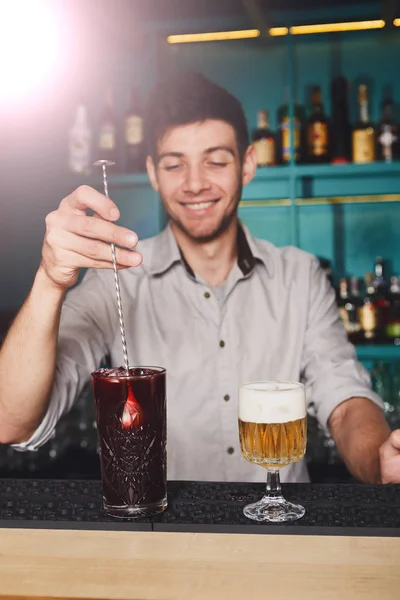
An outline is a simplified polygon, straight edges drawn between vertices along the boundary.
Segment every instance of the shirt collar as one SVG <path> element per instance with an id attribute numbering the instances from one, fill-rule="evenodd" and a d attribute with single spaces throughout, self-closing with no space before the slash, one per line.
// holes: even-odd
<path id="1" fill-rule="evenodd" d="M 148 272 L 152 275 L 160 275 L 167 270 L 174 264 L 182 261 L 182 255 L 179 248 L 172 231 L 170 224 L 168 224 L 164 229 L 155 239 L 156 243 L 155 244 L 151 259 L 151 263 Z"/>
<path id="2" fill-rule="evenodd" d="M 177 262 L 182 263 L 190 276 L 195 277 L 193 271 L 187 262 L 174 237 L 170 223 L 164 229 L 157 237 L 157 243 L 155 251 L 153 254 L 149 271 L 150 275 L 160 275 L 165 272 Z M 248 229 L 243 223 L 239 221 L 238 228 L 238 259 L 237 263 L 244 276 L 248 275 L 253 269 L 257 261 L 261 261 L 269 271 L 266 258 L 260 251 L 255 240 L 251 235 Z"/>

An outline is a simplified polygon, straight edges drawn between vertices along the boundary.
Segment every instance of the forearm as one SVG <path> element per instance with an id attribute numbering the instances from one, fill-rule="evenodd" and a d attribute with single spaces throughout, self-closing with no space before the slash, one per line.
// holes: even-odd
<path id="1" fill-rule="evenodd" d="M 30 293 L 11 327 L 0 351 L 0 443 L 15 443 L 27 440 L 39 425 L 47 407 L 53 383 L 56 361 L 58 330 L 64 291 L 54 285 L 43 271 L 39 269 Z"/>
<path id="2" fill-rule="evenodd" d="M 380 409 L 367 398 L 352 398 L 337 407 L 330 417 L 329 424 L 330 430 L 339 452 L 349 470 L 355 478 L 366 483 L 381 483 L 379 450 L 382 444 L 386 441 L 390 434 L 390 430 Z"/>

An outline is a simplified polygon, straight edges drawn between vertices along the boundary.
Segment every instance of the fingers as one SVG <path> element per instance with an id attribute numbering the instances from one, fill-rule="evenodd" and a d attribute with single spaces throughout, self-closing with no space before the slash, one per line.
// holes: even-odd
<path id="1" fill-rule="evenodd" d="M 42 263 L 50 278 L 58 285 L 66 289 L 76 283 L 78 273 L 80 268 L 113 268 L 111 248 L 108 244 L 113 243 L 116 247 L 117 269 L 139 266 L 143 257 L 137 252 L 132 250 L 136 245 L 138 240 L 137 235 L 133 232 L 112 222 L 119 218 L 120 213 L 113 201 L 89 186 L 81 186 L 64 199 L 57 210 L 49 214 L 46 218 L 46 232 L 42 252 Z M 94 212 L 96 218 L 87 214 L 89 209 Z"/>
<path id="2" fill-rule="evenodd" d="M 112 266 L 112 255 L 110 245 L 105 242 L 80 236 L 70 232 L 59 229 L 53 229 L 48 234 L 46 238 L 46 242 L 53 252 L 55 262 L 62 263 L 64 256 L 60 256 L 63 251 L 67 251 L 87 259 L 85 265 L 82 265 L 82 258 L 79 258 L 79 265 L 75 264 L 70 266 L 83 266 L 88 267 L 93 261 L 107 264 L 108 266 Z M 117 265 L 120 267 L 127 267 L 138 266 L 141 262 L 141 256 L 138 252 L 116 247 L 116 255 Z"/>
<path id="3" fill-rule="evenodd" d="M 380 453 L 384 456 L 385 459 L 389 459 L 395 456 L 398 456 L 400 452 L 400 429 L 396 429 L 398 430 L 393 431 L 385 443 L 382 445 Z"/>
<path id="4" fill-rule="evenodd" d="M 398 430 L 393 431 L 390 436 L 388 441 L 389 441 L 392 447 L 396 452 L 400 452 L 400 429 L 396 429 Z"/>
<path id="5" fill-rule="evenodd" d="M 73 191 L 70 195 L 63 199 L 60 205 L 60 209 L 74 212 L 76 214 L 81 215 L 86 214 L 87 209 L 91 209 L 101 216 L 104 219 L 108 221 L 114 221 L 118 219 L 120 215 L 118 208 L 113 201 L 90 186 L 82 185 Z"/>
<path id="6" fill-rule="evenodd" d="M 380 462 L 380 479 L 383 484 L 400 484 L 400 429 L 393 431 L 389 437 L 379 450 Z"/>
<path id="7" fill-rule="evenodd" d="M 57 230 L 68 231 L 77 235 L 102 241 L 115 244 L 122 247 L 133 248 L 137 243 L 138 239 L 136 234 L 132 231 L 128 229 L 114 224 L 101 218 L 95 218 L 91 216 L 83 215 L 79 215 L 66 211 L 58 210 L 48 215 L 46 219 L 46 225 L 48 233 L 53 230 Z"/>
<path id="8" fill-rule="evenodd" d="M 76 269 L 86 268 L 103 269 L 113 270 L 113 265 L 112 261 L 103 260 L 91 258 L 72 252 L 68 250 L 63 250 L 64 256 L 64 260 L 69 262 L 69 264 L 73 264 Z M 117 262 L 117 271 L 128 269 L 132 265 L 124 265 Z M 139 265 L 141 261 L 141 256 L 139 256 Z"/>

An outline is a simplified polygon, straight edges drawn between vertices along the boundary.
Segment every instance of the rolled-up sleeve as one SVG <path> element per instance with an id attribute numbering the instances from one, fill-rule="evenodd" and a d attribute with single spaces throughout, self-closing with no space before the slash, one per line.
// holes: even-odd
<path id="1" fill-rule="evenodd" d="M 56 426 L 62 415 L 68 412 L 90 379 L 90 373 L 99 366 L 104 357 L 108 354 L 115 325 L 115 310 L 111 310 L 108 286 L 104 285 L 104 276 L 95 271 L 88 271 L 80 285 L 69 292 L 63 305 L 60 323 L 57 353 L 56 373 L 48 408 L 39 426 L 30 439 L 22 443 L 11 445 L 15 449 L 23 451 L 28 450 L 33 451 L 47 442 L 54 434 Z"/>
<path id="2" fill-rule="evenodd" d="M 383 403 L 380 397 L 372 391 L 369 373 L 357 359 L 354 346 L 349 342 L 337 308 L 334 291 L 325 274 L 320 267 L 317 259 L 313 258 L 311 262 L 307 326 L 304 343 L 302 362 L 302 370 L 307 392 L 308 402 L 313 404 L 318 421 L 327 430 L 329 417 L 337 406 L 352 397 L 366 397 L 383 409 Z"/>

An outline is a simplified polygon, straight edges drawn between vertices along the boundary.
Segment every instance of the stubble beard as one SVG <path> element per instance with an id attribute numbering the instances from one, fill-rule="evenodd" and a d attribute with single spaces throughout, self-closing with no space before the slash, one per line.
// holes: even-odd
<path id="1" fill-rule="evenodd" d="M 175 225 L 188 237 L 193 241 L 202 244 L 210 242 L 218 238 L 228 229 L 232 222 L 237 216 L 239 203 L 241 199 L 242 191 L 242 186 L 240 182 L 234 195 L 235 201 L 232 206 L 232 210 L 223 216 L 220 222 L 215 228 L 215 229 L 206 235 L 193 235 L 193 233 L 188 230 L 182 222 L 171 214 L 162 195 L 160 195 L 164 208 L 171 222 Z"/>

